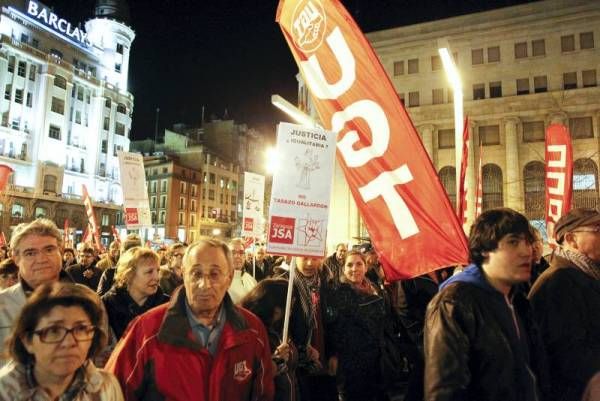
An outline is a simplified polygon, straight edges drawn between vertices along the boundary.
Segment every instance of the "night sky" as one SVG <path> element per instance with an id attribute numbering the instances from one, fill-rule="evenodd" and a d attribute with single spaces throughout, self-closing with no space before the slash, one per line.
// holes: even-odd
<path id="1" fill-rule="evenodd" d="M 130 58 L 129 85 L 135 99 L 131 139 L 141 139 L 154 136 L 156 108 L 160 107 L 159 132 L 177 122 L 199 126 L 204 105 L 206 121 L 212 117 L 223 118 L 227 109 L 228 117 L 272 135 L 277 121 L 289 119 L 270 104 L 271 94 L 279 94 L 291 102 L 296 103 L 296 65 L 275 19 L 277 0 L 129 0 L 132 27 L 136 33 Z M 347 0 L 343 2 L 364 32 L 383 29 L 528 2 L 523 0 Z M 75 23 L 85 21 L 93 12 L 95 0 L 41 0 L 44 4 L 55 7 L 55 12 Z"/>

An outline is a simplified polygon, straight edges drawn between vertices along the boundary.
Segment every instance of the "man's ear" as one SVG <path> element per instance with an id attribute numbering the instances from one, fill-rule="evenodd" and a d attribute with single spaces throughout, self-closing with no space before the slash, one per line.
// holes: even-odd
<path id="1" fill-rule="evenodd" d="M 578 249 L 578 244 L 576 240 L 576 234 L 572 232 L 567 232 L 564 237 L 563 243 L 574 249 Z"/>

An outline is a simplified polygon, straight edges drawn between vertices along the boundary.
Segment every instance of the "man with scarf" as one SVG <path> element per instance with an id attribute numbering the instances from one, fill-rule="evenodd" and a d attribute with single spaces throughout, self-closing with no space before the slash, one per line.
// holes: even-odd
<path id="1" fill-rule="evenodd" d="M 576 208 L 561 217 L 555 227 L 555 238 L 559 246 L 554 252 L 550 261 L 550 266 L 536 281 L 529 295 L 534 312 L 534 316 L 540 326 L 543 339 L 549 355 L 553 400 L 570 400 L 581 399 L 586 384 L 600 369 L 600 212 L 594 209 Z"/>
<path id="2" fill-rule="evenodd" d="M 297 269 L 294 278 L 294 295 L 297 299 L 291 314 L 290 329 L 290 336 L 298 347 L 299 355 L 299 366 L 296 372 L 298 379 L 302 401 L 330 400 L 337 400 L 337 393 L 334 378 L 328 375 L 325 369 L 327 358 L 325 342 L 324 321 L 326 310 L 324 303 L 328 289 L 322 268 L 323 259 L 316 257 L 296 257 L 296 264 Z"/>

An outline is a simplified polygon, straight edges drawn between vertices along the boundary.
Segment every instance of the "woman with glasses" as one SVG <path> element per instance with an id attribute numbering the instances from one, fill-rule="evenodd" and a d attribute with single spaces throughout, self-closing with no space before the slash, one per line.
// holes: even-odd
<path id="1" fill-rule="evenodd" d="M 112 374 L 100 370 L 95 367 L 92 360 L 106 344 L 106 334 L 98 328 L 103 326 L 103 315 L 99 298 L 94 292 L 84 286 L 66 283 L 55 282 L 39 286 L 28 299 L 17 320 L 11 336 L 8 340 L 8 351 L 13 361 L 0 370 L 0 400 L 23 401 L 27 400 L 44 401 L 48 400 L 99 401 L 119 401 L 124 399 L 118 382 Z"/>
<path id="2" fill-rule="evenodd" d="M 120 339 L 131 320 L 152 308 L 168 301 L 169 297 L 159 288 L 159 259 L 157 254 L 149 248 L 134 247 L 122 254 L 117 264 L 117 269 L 114 286 L 102 297 L 109 319 L 109 324 L 116 338 Z"/>

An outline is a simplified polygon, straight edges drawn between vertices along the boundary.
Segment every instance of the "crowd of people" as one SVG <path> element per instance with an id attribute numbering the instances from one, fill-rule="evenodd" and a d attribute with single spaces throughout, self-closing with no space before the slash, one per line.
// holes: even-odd
<path id="1" fill-rule="evenodd" d="M 376 249 L 369 243 L 349 246 L 340 242 L 327 258 L 268 255 L 262 245 L 246 249 L 240 237 L 227 242 L 206 237 L 190 245 L 178 243 L 157 251 L 144 247 L 136 234 L 112 243 L 102 256 L 87 244 L 65 249 L 61 233 L 50 220 L 40 219 L 19 225 L 12 233 L 10 247 L 0 248 L 0 400 L 247 400 L 328 401 L 441 400 L 587 401 L 600 399 L 600 212 L 589 209 L 575 209 L 560 218 L 555 227 L 556 246 L 550 255 L 542 256 L 542 238 L 522 214 L 508 208 L 485 211 L 472 225 L 468 241 L 470 265 L 444 268 L 409 280 L 387 283 Z M 290 267 L 295 265 L 289 331 L 283 333 Z"/>

